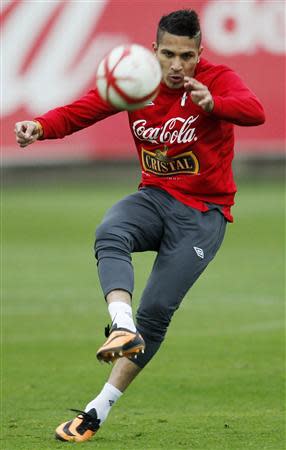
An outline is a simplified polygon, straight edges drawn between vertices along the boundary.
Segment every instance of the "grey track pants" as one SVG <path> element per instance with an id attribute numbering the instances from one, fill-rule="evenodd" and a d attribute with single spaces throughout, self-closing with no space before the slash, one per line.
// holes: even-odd
<path id="1" fill-rule="evenodd" d="M 101 285 L 105 296 L 113 290 L 118 289 L 126 290 L 132 295 L 134 284 L 134 278 L 131 260 L 131 253 L 152 250 L 158 252 L 148 281 L 143 293 L 136 317 L 137 321 L 137 328 L 144 338 L 146 345 L 145 353 L 133 361 L 140 367 L 144 367 L 157 351 L 164 337 L 173 314 L 180 304 L 184 296 L 215 255 L 221 244 L 225 233 L 226 220 L 216 205 L 209 205 L 209 211 L 201 212 L 185 205 L 175 199 L 166 192 L 152 187 L 146 187 L 118 202 L 106 214 L 96 233 L 95 253 L 98 261 L 98 269 Z"/>

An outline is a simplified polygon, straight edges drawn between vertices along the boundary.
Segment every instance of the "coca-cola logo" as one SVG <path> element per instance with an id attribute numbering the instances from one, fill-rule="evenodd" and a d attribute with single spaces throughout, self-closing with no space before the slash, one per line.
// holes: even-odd
<path id="1" fill-rule="evenodd" d="M 108 2 L 107 0 L 93 1 L 84 2 L 59 0 L 35 2 L 31 1 L 18 1 L 10 0 L 1 2 L 1 23 L 2 31 L 1 35 L 3 54 L 3 67 L 2 72 L 3 80 L 2 115 L 14 114 L 19 108 L 24 107 L 32 114 L 38 114 L 58 105 L 65 104 L 83 93 L 93 79 L 99 62 L 107 52 L 120 43 L 129 42 L 126 34 L 95 33 L 97 25 Z"/>
<path id="2" fill-rule="evenodd" d="M 179 117 L 172 118 L 168 120 L 160 127 L 147 127 L 147 121 L 143 119 L 140 119 L 133 122 L 132 127 L 133 132 L 136 138 L 142 141 L 146 141 L 154 144 L 167 143 L 173 144 L 175 142 L 179 144 L 185 143 L 189 143 L 198 139 L 195 133 L 196 129 L 194 125 L 200 115 L 195 116 L 191 115 L 186 119 Z"/>

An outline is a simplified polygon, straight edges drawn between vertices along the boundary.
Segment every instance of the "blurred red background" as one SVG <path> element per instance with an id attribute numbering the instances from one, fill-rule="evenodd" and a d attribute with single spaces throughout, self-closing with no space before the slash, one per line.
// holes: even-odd
<path id="1" fill-rule="evenodd" d="M 178 2 L 174 0 L 150 1 L 127 1 L 116 0 L 93 2 L 59 0 L 42 2 L 9 0 L 1 2 L 1 14 L 3 66 L 1 119 L 2 123 L 1 143 L 3 164 L 24 163 L 31 161 L 91 159 L 100 158 L 117 160 L 135 157 L 135 148 L 129 133 L 127 114 L 121 113 L 79 133 L 59 141 L 49 141 L 34 145 L 24 152 L 16 145 L 13 130 L 15 122 L 31 118 L 52 108 L 71 102 L 93 87 L 95 71 L 100 60 L 112 48 L 125 42 L 135 42 L 150 47 L 155 38 L 157 25 L 161 16 L 177 9 L 192 7 L 199 13 L 203 35 L 204 57 L 216 63 L 226 64 L 238 72 L 245 82 L 259 97 L 265 108 L 267 121 L 263 126 L 250 128 L 236 128 L 237 150 L 257 154 L 282 153 L 285 140 L 285 3 L 281 1 L 250 0 L 246 2 L 211 0 L 207 1 Z"/>

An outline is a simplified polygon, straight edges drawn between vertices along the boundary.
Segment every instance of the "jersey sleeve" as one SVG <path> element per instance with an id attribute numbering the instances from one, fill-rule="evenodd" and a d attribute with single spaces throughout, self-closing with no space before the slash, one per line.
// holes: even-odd
<path id="1" fill-rule="evenodd" d="M 42 125 L 43 131 L 42 139 L 57 139 L 62 138 L 75 132 L 90 126 L 103 119 L 119 112 L 119 111 L 113 108 L 103 101 L 96 90 L 90 90 L 86 95 L 72 103 L 64 106 L 55 108 L 40 116 L 33 119 L 36 120 Z"/>
<path id="2" fill-rule="evenodd" d="M 253 92 L 249 89 L 246 86 L 237 74 L 229 69 L 224 69 L 213 81 L 210 87 L 210 91 L 213 97 L 214 103 L 214 107 L 211 114 L 220 119 L 242 126 L 251 126 L 263 124 L 265 121 L 265 113 L 262 105 Z"/>

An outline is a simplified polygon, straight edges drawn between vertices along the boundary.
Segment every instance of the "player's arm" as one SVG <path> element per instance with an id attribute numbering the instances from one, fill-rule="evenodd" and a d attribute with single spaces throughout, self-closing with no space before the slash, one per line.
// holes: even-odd
<path id="1" fill-rule="evenodd" d="M 193 78 L 186 79 L 185 88 L 190 91 L 191 97 L 194 103 L 198 104 L 205 111 L 220 119 L 225 120 L 237 125 L 246 126 L 259 125 L 265 122 L 265 114 L 262 105 L 254 94 L 247 88 L 239 77 L 231 69 L 226 69 L 217 76 L 209 88 Z"/>
<path id="2" fill-rule="evenodd" d="M 62 138 L 75 132 L 90 126 L 103 119 L 118 112 L 118 111 L 111 107 L 104 101 L 100 97 L 96 90 L 91 90 L 84 96 L 78 100 L 68 105 L 56 108 L 49 111 L 41 116 L 35 118 L 31 121 L 24 121 L 16 123 L 15 127 L 16 139 L 17 143 L 23 148 L 39 139 L 57 139 Z"/>

